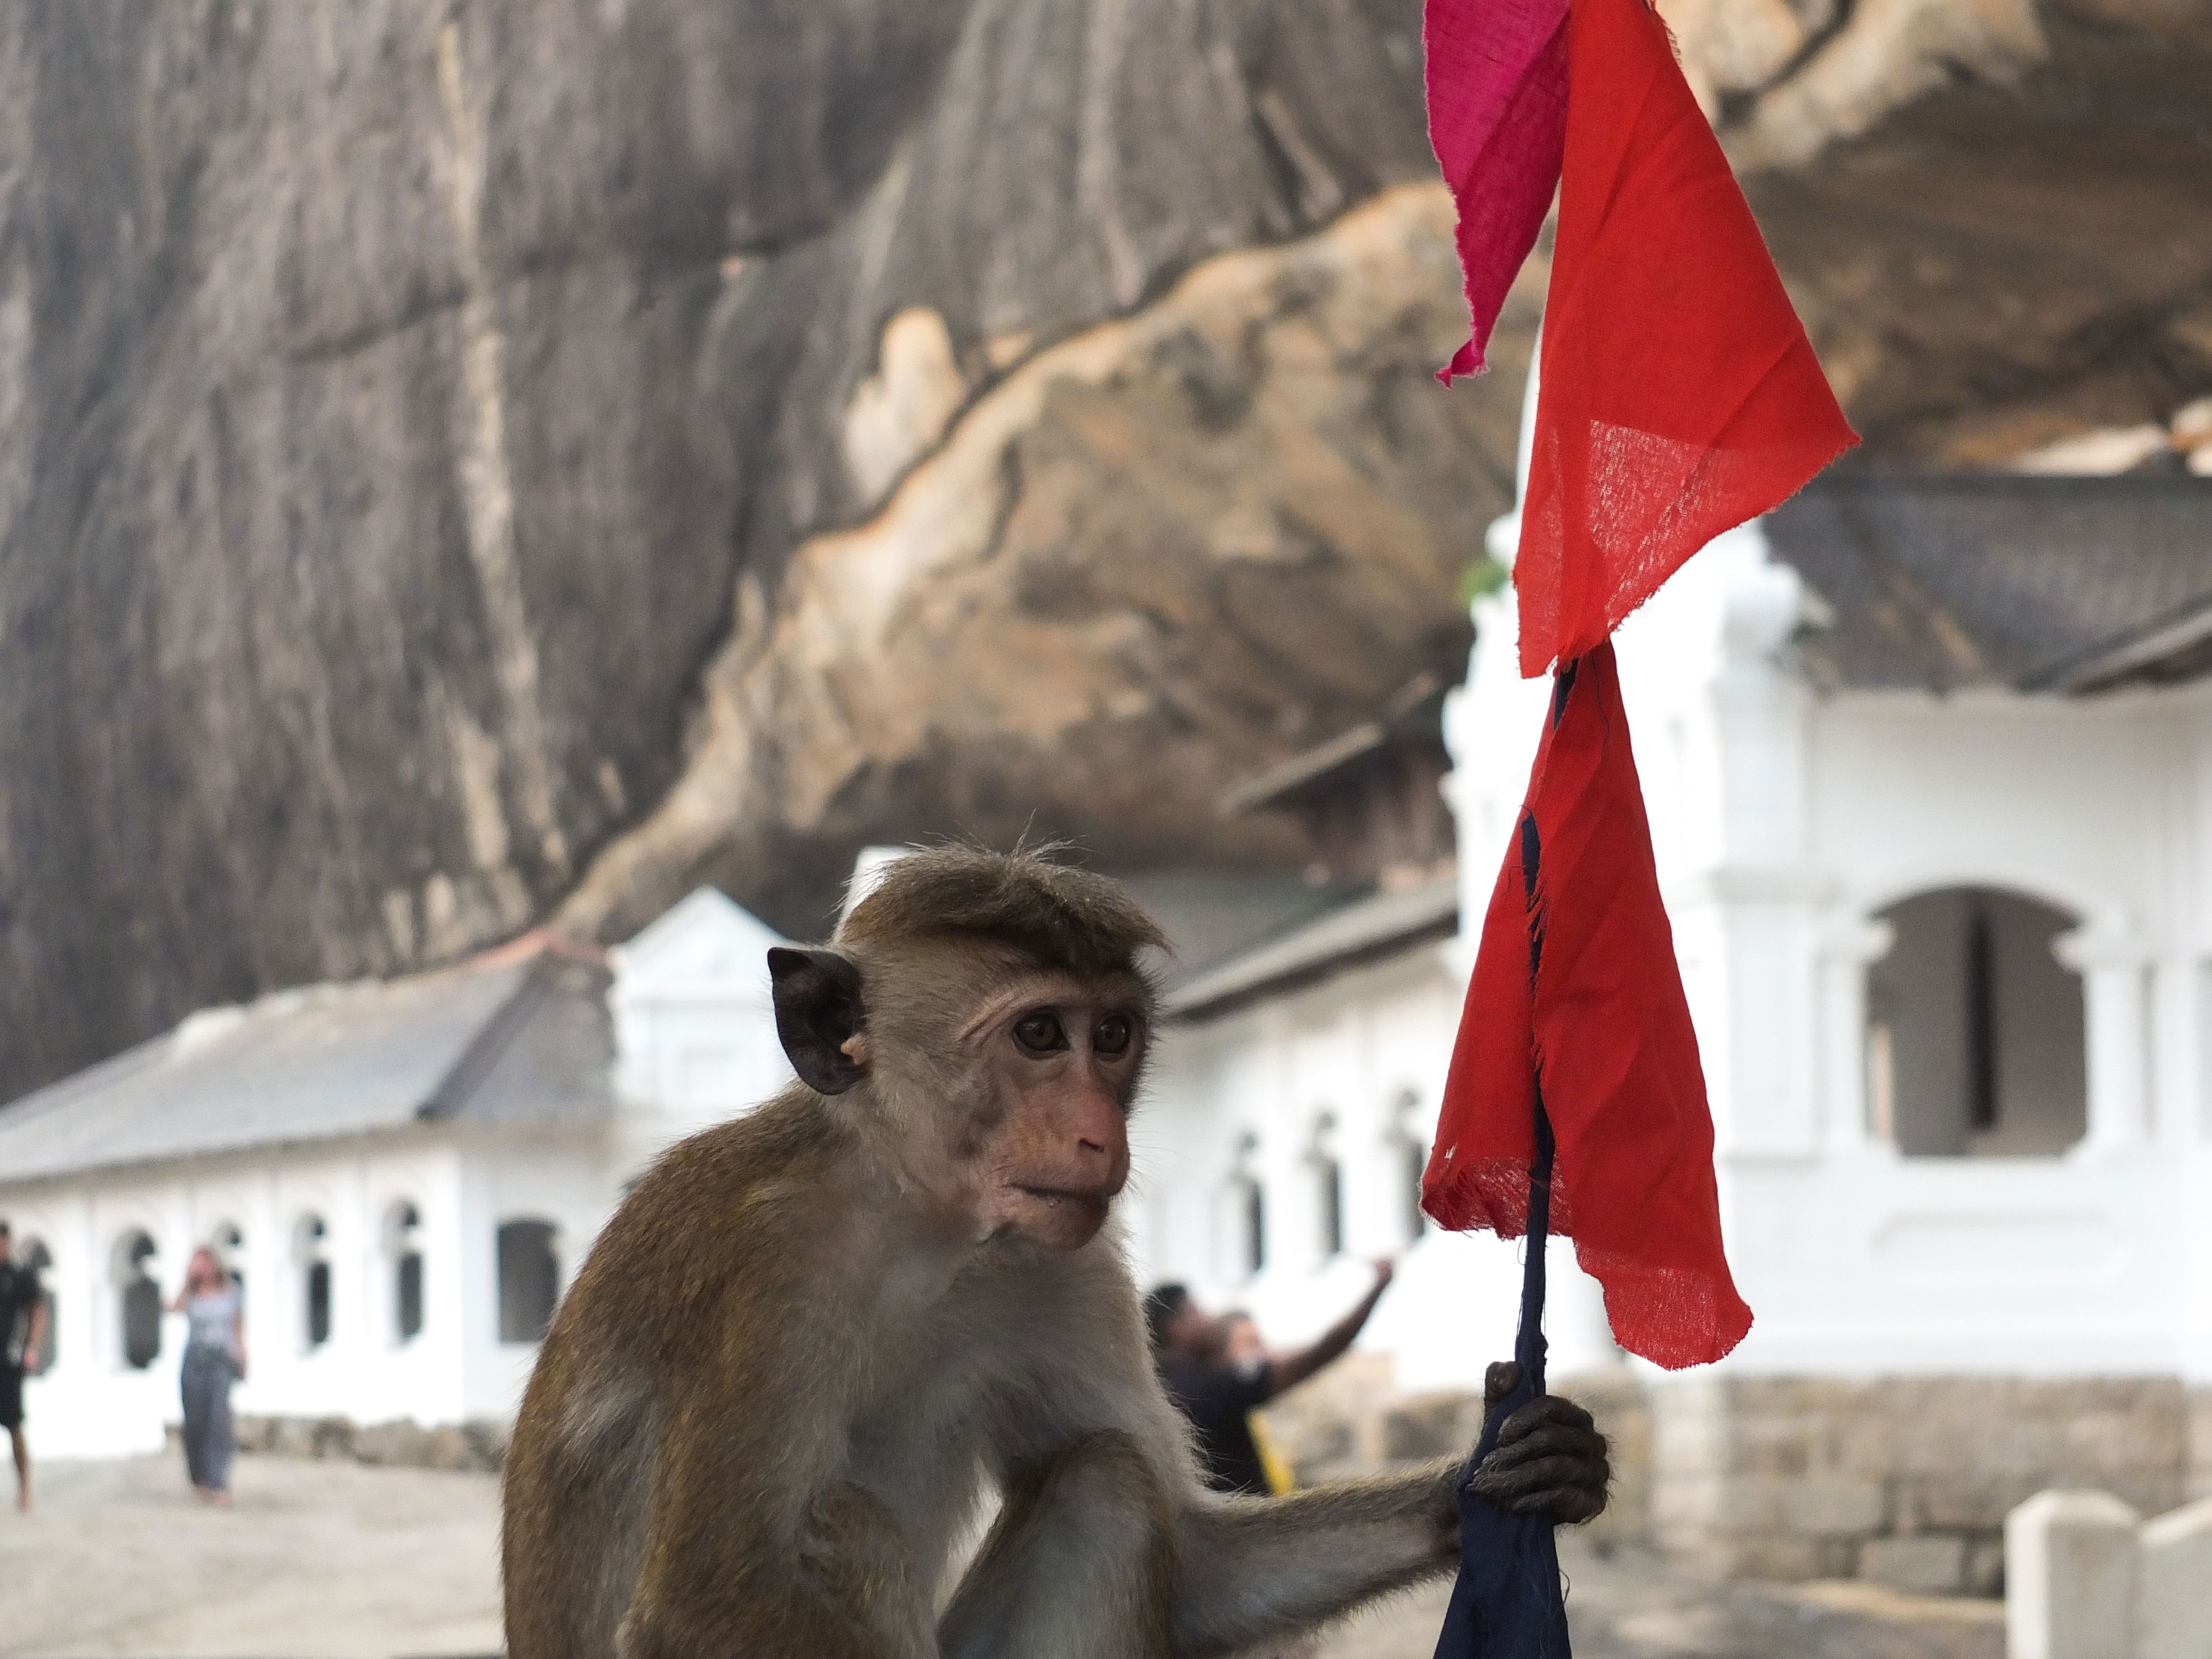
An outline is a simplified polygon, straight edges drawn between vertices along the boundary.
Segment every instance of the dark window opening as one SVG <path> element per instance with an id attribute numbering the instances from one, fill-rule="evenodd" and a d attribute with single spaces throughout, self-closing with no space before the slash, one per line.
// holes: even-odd
<path id="1" fill-rule="evenodd" d="M 555 1229 L 550 1222 L 525 1218 L 500 1224 L 496 1236 L 500 1340 L 504 1343 L 535 1343 L 542 1340 L 550 1322 L 557 1297 L 558 1269 L 554 1247 Z"/>
<path id="2" fill-rule="evenodd" d="M 1324 1158 L 1319 1161 L 1319 1195 L 1321 1202 L 1320 1242 L 1324 1260 L 1332 1259 L 1345 1249 L 1344 1206 L 1344 1174 L 1341 1164 L 1336 1158 Z"/>
<path id="3" fill-rule="evenodd" d="M 309 1347 L 319 1347 L 328 1341 L 331 1334 L 331 1273 L 328 1262 L 316 1261 L 307 1270 L 306 1286 L 307 1307 L 307 1340 Z"/>
<path id="4" fill-rule="evenodd" d="M 312 1352 L 328 1343 L 332 1330 L 332 1281 L 331 1266 L 323 1254 L 328 1231 L 320 1217 L 310 1215 L 300 1221 L 295 1234 L 295 1251 L 301 1270 L 301 1331 L 303 1349 Z"/>
<path id="5" fill-rule="evenodd" d="M 116 1276 L 118 1283 L 121 1351 L 125 1365 L 143 1370 L 151 1366 L 161 1353 L 162 1302 L 160 1289 L 148 1266 L 158 1253 L 151 1237 L 142 1231 L 125 1236 L 116 1249 Z"/>
<path id="6" fill-rule="evenodd" d="M 1423 1187 L 1428 1158 L 1428 1147 L 1417 1091 L 1408 1087 L 1399 1093 L 1394 1115 L 1395 1152 L 1400 1170 L 1399 1190 L 1402 1196 L 1402 1237 L 1408 1246 L 1418 1242 L 1429 1229 L 1430 1221 L 1423 1207 Z"/>
<path id="7" fill-rule="evenodd" d="M 1968 1058 L 1968 1121 L 1977 1132 L 1995 1129 L 1998 1121 L 1996 988 L 1993 936 L 1987 905 L 1978 902 L 1972 905 L 1966 944 L 1966 993 Z"/>
<path id="8" fill-rule="evenodd" d="M 2081 1139 L 2087 1129 L 2086 1018 L 2082 980 L 2057 960 L 2053 946 L 2075 921 L 2057 908 L 2016 894 L 1990 888 L 1961 887 L 1916 895 L 1880 913 L 1894 933 L 1891 949 L 1869 969 L 1866 1046 L 1870 1128 L 1909 1156 L 2054 1156 Z"/>
<path id="9" fill-rule="evenodd" d="M 1316 1203 L 1316 1239 L 1321 1261 L 1325 1263 L 1341 1253 L 1345 1246 L 1345 1177 L 1337 1140 L 1338 1127 L 1334 1114 L 1323 1112 L 1316 1121 L 1308 1159 Z"/>
<path id="10" fill-rule="evenodd" d="M 215 1229 L 210 1237 L 210 1245 L 222 1266 L 242 1292 L 246 1280 L 244 1267 L 244 1242 L 242 1231 L 236 1224 L 225 1224 Z"/>
<path id="11" fill-rule="evenodd" d="M 1427 1157 L 1426 1150 L 1418 1140 L 1407 1138 L 1400 1144 L 1403 1173 L 1401 1178 L 1405 1202 L 1404 1232 L 1408 1243 L 1419 1240 L 1431 1224 L 1423 1206 L 1424 1182 Z"/>
<path id="12" fill-rule="evenodd" d="M 404 1344 L 419 1335 L 423 1325 L 423 1259 L 420 1245 L 421 1226 L 419 1212 L 411 1203 L 403 1201 L 393 1206 L 386 1220 L 386 1243 L 392 1264 L 392 1329 L 395 1340 Z"/>
<path id="13" fill-rule="evenodd" d="M 422 1329 L 422 1259 L 419 1252 L 409 1252 L 399 1258 L 396 1265 L 396 1333 L 401 1342 L 413 1340 Z"/>

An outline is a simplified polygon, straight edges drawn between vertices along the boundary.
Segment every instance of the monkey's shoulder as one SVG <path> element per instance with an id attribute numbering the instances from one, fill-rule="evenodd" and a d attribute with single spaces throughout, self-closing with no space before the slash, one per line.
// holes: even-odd
<path id="1" fill-rule="evenodd" d="M 575 1287 L 586 1300 L 605 1296 L 641 1307 L 681 1301 L 691 1315 L 703 1315 L 738 1279 L 764 1293 L 800 1267 L 804 1243 L 824 1190 L 850 1161 L 854 1138 L 810 1091 L 793 1089 L 746 1116 L 696 1133 L 672 1146 L 636 1182 L 603 1231 Z"/>

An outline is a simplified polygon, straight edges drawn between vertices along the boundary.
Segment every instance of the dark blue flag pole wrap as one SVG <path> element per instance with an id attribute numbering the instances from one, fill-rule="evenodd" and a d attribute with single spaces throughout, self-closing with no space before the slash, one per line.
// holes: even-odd
<path id="1" fill-rule="evenodd" d="M 1554 1139 L 1539 1085 L 1536 1091 L 1523 1285 L 1515 1358 L 1520 1373 L 1515 1388 L 1487 1413 L 1478 1443 L 1462 1478 L 1459 1498 L 1462 1563 L 1434 1659 L 1570 1659 L 1571 1651 L 1553 1522 L 1542 1515 L 1515 1515 L 1463 1488 L 1495 1446 L 1505 1419 L 1544 1393 L 1547 1346 L 1542 1329 Z M 1534 817 L 1525 813 L 1520 828 L 1525 893 L 1535 895 L 1540 850 Z M 1530 966 L 1532 980 L 1542 952 L 1541 916 L 1531 915 Z"/>

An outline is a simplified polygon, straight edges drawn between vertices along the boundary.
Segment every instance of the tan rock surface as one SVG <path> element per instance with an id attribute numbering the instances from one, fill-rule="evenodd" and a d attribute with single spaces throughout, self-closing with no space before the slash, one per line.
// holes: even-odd
<path id="1" fill-rule="evenodd" d="M 0 1098 L 115 1051 L 208 1003 L 449 959 L 547 918 L 617 934 L 702 878 L 797 932 L 817 928 L 858 844 L 947 831 L 1077 833 L 1114 860 L 1290 857 L 1286 843 L 1212 810 L 1222 785 L 1335 728 L 1462 627 L 1453 580 L 1504 495 L 1539 266 L 1526 274 L 1496 377 L 1445 393 L 1425 376 L 1456 340 L 1458 296 L 1420 122 L 1418 0 L 492 0 L 82 4 L 9 10 L 0 28 Z M 2212 388 L 2212 9 L 2203 0 L 1663 0 L 1870 459 L 1988 465 L 2091 430 L 2160 424 Z"/>
<path id="2" fill-rule="evenodd" d="M 1216 805 L 1224 776 L 1330 733 L 1427 664 L 1456 673 L 1464 634 L 1448 595 L 1490 519 L 1508 505 L 1518 388 L 1507 373 L 1445 397 L 1431 378 L 1463 330 L 1447 195 L 1436 185 L 1388 191 L 1304 240 L 1210 259 L 1144 309 L 1041 349 L 981 392 L 866 523 L 801 544 L 773 594 L 744 585 L 731 641 L 707 673 L 704 732 L 683 781 L 645 823 L 605 854 L 562 913 L 580 932 L 621 934 L 704 872 L 740 881 L 748 854 L 776 837 L 850 842 L 884 823 L 935 824 L 992 838 L 1075 833 L 1121 860 L 1289 851 L 1271 826 L 1224 823 Z M 1536 283 L 1524 280 L 1501 334 L 1499 356 L 1526 361 Z M 885 335 L 886 364 L 907 355 L 900 319 Z"/>

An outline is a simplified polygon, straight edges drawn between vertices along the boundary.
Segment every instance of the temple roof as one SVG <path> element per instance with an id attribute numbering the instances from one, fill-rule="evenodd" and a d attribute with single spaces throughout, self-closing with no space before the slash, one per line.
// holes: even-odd
<path id="1" fill-rule="evenodd" d="M 45 1179 L 94 1170 L 340 1139 L 434 1121 L 512 1123 L 605 1115 L 612 1107 L 605 968 L 551 950 L 504 951 L 452 968 L 398 979 L 288 990 L 244 1006 L 202 1011 L 166 1034 L 0 1109 L 0 1175 L 9 1180 Z"/>
<path id="2" fill-rule="evenodd" d="M 1851 472 L 1822 477 L 1766 517 L 1763 526 L 1775 557 L 1797 569 L 1819 602 L 1817 617 L 1796 639 L 1798 659 L 1814 683 L 1832 689 L 1916 689 L 1942 692 L 1978 686 L 2082 694 L 2130 684 L 2179 683 L 2212 672 L 2212 477 L 2140 474 L 2092 477 L 1985 474 L 1921 477 Z"/>
<path id="3" fill-rule="evenodd" d="M 1263 997 L 1317 981 L 1336 972 L 1448 937 L 1456 930 L 1459 897 L 1456 877 L 1446 874 L 1407 887 L 1378 889 L 1353 897 L 1337 894 L 1335 902 L 1212 963 L 1202 971 L 1170 986 L 1164 999 L 1164 1012 L 1176 1019 L 1212 1018 Z"/>

